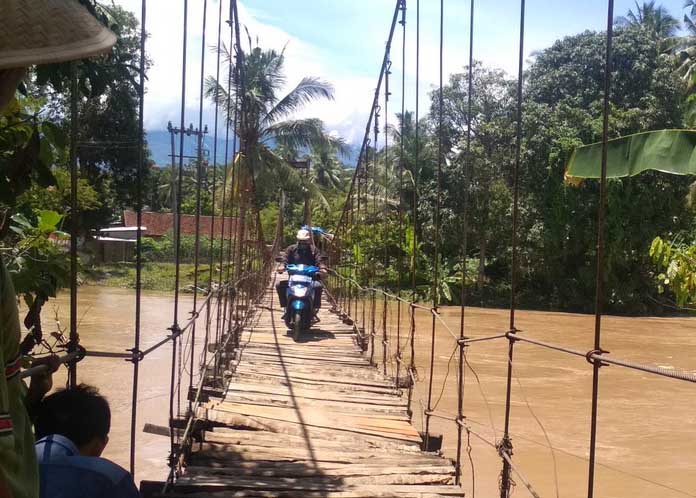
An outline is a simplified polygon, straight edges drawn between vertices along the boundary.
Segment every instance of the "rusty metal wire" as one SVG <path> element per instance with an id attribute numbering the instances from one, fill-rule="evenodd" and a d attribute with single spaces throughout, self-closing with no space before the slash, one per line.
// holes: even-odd
<path id="1" fill-rule="evenodd" d="M 534 496 L 536 491 L 513 463 L 510 425 L 513 381 L 517 383 L 530 412 L 543 431 L 556 465 L 554 450 L 549 437 L 526 397 L 523 384 L 512 368 L 515 343 L 521 342 L 584 358 L 593 365 L 593 409 L 591 435 L 593 446 L 596 430 L 597 376 L 600 366 L 612 365 L 689 382 L 696 382 L 696 375 L 688 372 L 641 364 L 615 358 L 602 349 L 598 338 L 592 351 L 577 351 L 561 345 L 551 344 L 521 335 L 516 323 L 517 300 L 520 275 L 520 211 L 519 200 L 523 115 L 523 74 L 526 1 L 520 0 L 518 69 L 516 107 L 516 138 L 512 169 L 513 191 L 511 239 L 512 243 L 512 261 L 509 326 L 506 332 L 488 336 L 470 337 L 465 336 L 464 307 L 466 303 L 466 289 L 462 289 L 462 310 L 459 331 L 455 332 L 438 310 L 439 273 L 436 269 L 432 283 L 434 300 L 431 307 L 416 302 L 416 258 L 418 230 L 418 171 L 420 159 L 419 110 L 420 2 L 416 0 L 415 53 L 416 77 L 415 164 L 413 168 L 413 211 L 410 223 L 414 230 L 413 244 L 410 265 L 411 299 L 402 297 L 400 281 L 395 292 L 379 287 L 372 274 L 368 275 L 368 284 L 364 285 L 366 274 L 362 273 L 357 259 L 352 259 L 349 272 L 340 271 L 344 253 L 340 253 L 332 279 L 338 298 L 337 305 L 344 317 L 353 319 L 354 328 L 362 340 L 366 338 L 367 350 L 373 363 L 375 359 L 375 323 L 382 322 L 382 369 L 387 373 L 387 362 L 396 362 L 396 388 L 400 385 L 401 369 L 407 358 L 405 354 L 410 348 L 410 359 L 405 377 L 408 382 L 408 414 L 411 419 L 415 383 L 419 381 L 415 361 L 416 313 L 420 311 L 431 314 L 430 338 L 422 341 L 430 350 L 430 368 L 427 378 L 427 404 L 422 411 L 426 442 L 429 436 L 429 422 L 431 417 L 452 421 L 458 424 L 457 481 L 461 484 L 463 433 L 466 429 L 468 443 L 473 432 L 464 423 L 464 399 L 465 373 L 468 369 L 474 377 L 486 405 L 495 442 L 491 444 L 498 452 L 502 462 L 500 498 L 509 498 L 514 484 L 512 473 Z M 367 204 L 372 195 L 372 215 L 376 214 L 374 204 L 378 190 L 377 171 L 377 132 L 371 139 L 369 133 L 378 131 L 377 121 L 380 111 L 378 99 L 383 77 L 388 86 L 389 51 L 394 25 L 392 21 L 392 28 L 373 104 L 371 108 L 359 161 L 336 233 L 339 244 L 343 234 L 349 234 L 351 248 L 355 243 L 355 223 L 366 223 L 370 214 Z M 465 348 L 480 342 L 494 341 L 503 339 L 508 341 L 504 429 L 502 437 L 498 440 L 492 409 L 486 397 L 481 380 L 467 357 Z M 437 205 L 435 211 L 435 266 L 439 268 L 441 184 L 443 154 L 442 131 L 442 64 L 444 40 L 444 0 L 440 0 L 440 88 L 434 95 L 434 114 L 439 110 L 438 138 Z M 437 328 L 449 334 L 454 342 L 444 381 L 438 387 L 439 395 L 434 401 L 434 359 Z M 458 348 L 460 352 L 458 387 L 458 415 L 449 418 L 437 410 L 446 390 L 450 367 Z M 474 0 L 471 4 L 469 62 L 468 118 L 472 115 L 473 83 Z M 596 336 L 601 330 L 601 289 L 602 255 L 600 250 L 597 265 L 598 278 L 596 316 Z M 394 322 L 387 300 L 395 303 L 397 310 L 397 344 L 394 350 L 386 350 L 390 340 L 388 325 Z M 465 158 L 464 178 L 466 186 L 474 174 L 470 158 L 471 136 L 469 132 Z M 612 31 L 608 31 L 607 77 L 605 83 L 605 125 L 608 119 L 609 61 Z M 409 330 L 403 344 L 400 330 L 402 306 L 408 306 Z M 464 202 L 463 222 L 462 259 L 466 263 L 466 226 L 467 202 Z M 389 165 L 388 143 L 385 136 L 384 163 L 385 173 Z M 603 213 L 600 208 L 598 238 L 601 246 L 601 229 Z M 386 87 L 384 108 L 386 129 L 388 90 Z M 384 271 L 392 262 L 384 252 Z M 402 236 L 402 214 L 399 210 L 400 240 Z M 599 200 L 602 210 L 606 200 L 604 192 Z M 405 3 L 396 2 L 395 18 L 400 4 L 405 12 Z M 590 456 L 590 468 L 594 467 L 594 448 Z M 474 468 L 468 444 L 467 451 L 474 474 Z M 403 191 L 400 183 L 399 192 L 401 209 Z M 383 298 L 383 306 L 377 307 L 375 301 Z M 592 475 L 590 475 L 589 498 L 592 492 Z M 613 12 L 613 2 L 609 3 L 609 14 Z M 396 265 L 401 270 L 401 260 L 396 260 Z M 385 177 L 385 201 L 388 192 Z M 403 67 L 407 60 L 402 52 Z M 400 178 L 404 172 L 400 163 Z M 362 207 L 367 211 L 362 219 Z M 402 115 L 404 109 L 402 89 Z M 403 154 L 403 130 L 401 159 Z"/>
<path id="2" fill-rule="evenodd" d="M 595 311 L 594 350 L 602 352 L 601 341 L 601 320 L 603 311 L 605 263 L 604 258 L 604 248 L 605 214 L 607 202 L 606 182 L 607 176 L 607 157 L 609 133 L 610 100 L 612 61 L 612 50 L 614 15 L 614 0 L 608 0 L 607 15 L 606 49 L 604 71 L 603 121 L 602 142 L 601 175 L 599 193 L 599 203 L 597 213 L 597 243 L 595 284 L 596 288 Z M 593 365 L 592 395 L 589 460 L 588 481 L 588 498 L 594 498 L 594 489 L 598 399 L 599 379 L 599 370 L 602 364 L 596 360 Z"/>
<path id="3" fill-rule="evenodd" d="M 525 0 L 520 0 L 520 9 L 519 47 L 518 64 L 517 92 L 515 161 L 513 171 L 513 204 L 511 244 L 512 248 L 511 276 L 510 315 L 509 330 L 516 331 L 515 318 L 518 276 L 519 276 L 518 233 L 519 213 L 519 177 L 521 158 L 522 124 L 523 75 L 525 28 Z M 500 444 L 506 448 L 513 448 L 509 436 L 512 380 L 512 364 L 514 348 L 514 341 L 510 340 L 508 350 L 508 370 L 507 374 L 504 431 L 503 439 Z M 503 466 L 501 474 L 501 498 L 509 498 L 511 485 L 510 478 L 511 461 L 507 452 L 502 452 L 503 460 Z"/>

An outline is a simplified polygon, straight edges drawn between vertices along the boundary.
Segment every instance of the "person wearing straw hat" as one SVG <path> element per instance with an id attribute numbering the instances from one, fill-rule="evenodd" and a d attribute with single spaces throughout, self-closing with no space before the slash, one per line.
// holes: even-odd
<path id="1" fill-rule="evenodd" d="M 81 59 L 108 52 L 116 42 L 116 35 L 104 26 L 83 6 L 76 0 L 2 0 L 2 22 L 0 22 L 0 109 L 4 108 L 13 97 L 17 86 L 23 77 L 27 68 L 34 65 L 55 63 Z"/>
<path id="2" fill-rule="evenodd" d="M 99 22 L 78 0 L 0 0 L 2 15 L 0 23 L 0 113 L 4 110 L 14 97 L 19 84 L 30 66 L 76 60 L 108 52 L 116 42 L 116 36 Z M 32 404 L 40 400 L 51 387 L 50 376 L 33 380 L 28 391 L 18 376 L 21 367 L 20 334 L 16 295 L 8 271 L 0 260 L 0 364 L 5 370 L 4 375 L 0 374 L 0 498 L 37 498 L 39 494 L 39 479 L 29 412 Z M 51 361 L 50 368 L 56 370 L 57 364 Z M 0 174 L 12 174 L 3 170 Z"/>

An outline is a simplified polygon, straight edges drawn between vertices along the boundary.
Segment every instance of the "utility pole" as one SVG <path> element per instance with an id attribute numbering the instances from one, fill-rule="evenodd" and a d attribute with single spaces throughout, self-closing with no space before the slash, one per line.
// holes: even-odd
<path id="1" fill-rule="evenodd" d="M 178 186 L 178 171 L 176 167 L 177 159 L 179 157 L 176 153 L 175 138 L 176 135 L 181 135 L 181 140 L 184 140 L 184 135 L 189 136 L 194 136 L 199 137 L 200 144 L 202 137 L 208 133 L 207 124 L 202 131 L 197 128 L 194 128 L 192 123 L 187 129 L 181 129 L 172 125 L 170 120 L 166 126 L 171 138 L 171 152 L 170 156 L 172 161 L 171 186 L 171 192 L 170 196 L 171 202 L 171 210 L 173 214 L 173 219 L 174 239 L 176 240 L 177 236 L 176 229 L 178 226 L 178 211 L 179 199 L 177 198 Z M 184 158 L 193 159 L 198 159 L 198 155 L 194 156 L 186 156 L 185 154 Z M 202 165 L 197 165 L 198 169 Z"/>

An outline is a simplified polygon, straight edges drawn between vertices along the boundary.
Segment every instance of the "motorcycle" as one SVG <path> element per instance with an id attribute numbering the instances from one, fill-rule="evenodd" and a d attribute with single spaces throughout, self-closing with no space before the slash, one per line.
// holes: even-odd
<path id="1" fill-rule="evenodd" d="M 319 277 L 320 269 L 318 266 L 289 264 L 285 266 L 288 272 L 289 278 L 287 290 L 287 304 L 285 318 L 285 322 L 287 326 L 293 333 L 293 340 L 298 341 L 302 335 L 310 329 L 315 315 L 314 305 L 315 291 L 314 283 Z"/>

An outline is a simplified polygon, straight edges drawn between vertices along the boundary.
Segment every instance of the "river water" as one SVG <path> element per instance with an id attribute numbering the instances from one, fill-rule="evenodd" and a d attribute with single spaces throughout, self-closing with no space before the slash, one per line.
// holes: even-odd
<path id="1" fill-rule="evenodd" d="M 644 498 L 696 496 L 696 385 L 610 366 L 601 369 L 595 496 Z M 517 342 L 515 348 L 512 404 L 510 428 L 516 466 L 542 496 L 556 496 L 556 481 L 559 496 L 573 498 L 586 496 L 592 368 L 584 359 Z M 504 412 L 507 359 L 507 341 L 473 343 L 468 349 L 468 360 L 472 368 L 466 370 L 464 412 L 475 435 L 471 435 L 471 454 L 476 497 L 496 496 L 501 460 L 487 443 L 501 438 Z M 696 372 L 696 318 L 640 318 L 604 317 L 602 343 L 616 358 Z M 168 438 L 142 433 L 144 423 L 167 425 L 171 345 L 165 345 L 142 361 L 138 408 L 136 480 L 166 478 Z M 134 300 L 133 291 L 101 287 L 83 287 L 79 289 L 80 334 L 83 345 L 90 350 L 122 351 L 132 345 Z M 111 439 L 104 456 L 126 467 L 128 460 L 132 365 L 122 360 L 87 358 L 78 367 L 79 381 L 98 386 L 111 403 L 113 415 Z M 587 315 L 520 311 L 517 316 L 517 327 L 528 337 L 563 345 L 582 351 L 592 350 L 594 317 Z M 446 417 L 455 416 L 457 408 L 457 357 L 449 328 L 458 334 L 460 309 L 444 307 L 440 310 L 447 326 L 436 326 L 433 403 L 437 403 L 436 413 Z M 144 293 L 142 304 L 143 349 L 163 338 L 172 322 L 172 297 Z M 422 424 L 422 408 L 427 405 L 431 324 L 429 312 L 416 313 L 416 360 L 421 381 L 416 389 L 414 405 L 416 424 Z M 507 311 L 469 307 L 465 312 L 466 336 L 486 336 L 506 331 L 509 319 Z M 452 458 L 456 452 L 456 428 L 453 422 L 433 417 L 430 430 L 444 435 L 444 452 Z M 51 331 L 54 308 L 65 326 L 67 322 L 69 296 L 63 295 L 48 304 L 43 316 L 45 331 Z M 464 484 L 468 496 L 472 496 L 472 464 L 464 453 Z M 517 477 L 516 496 L 530 496 Z M 186 297 L 182 309 L 187 312 L 190 307 Z M 65 382 L 62 371 L 56 383 Z"/>
<path id="2" fill-rule="evenodd" d="M 171 357 L 171 344 L 168 343 L 150 354 L 140 364 L 136 434 L 136 480 L 165 480 L 168 472 L 166 460 L 169 452 L 169 438 L 142 432 L 145 423 L 168 426 Z M 78 331 L 81 342 L 86 349 L 94 351 L 123 352 L 133 346 L 135 298 L 134 290 L 94 286 L 83 286 L 78 289 Z M 108 445 L 103 456 L 128 469 L 129 461 L 133 368 L 132 364 L 122 359 L 93 358 L 88 356 L 78 364 L 78 382 L 94 385 L 108 398 L 112 412 L 112 428 Z M 144 350 L 166 337 L 173 322 L 173 298 L 169 295 L 142 293 L 141 349 Z M 65 293 L 48 302 L 41 315 L 45 333 L 55 330 L 55 315 L 60 319 L 63 328 L 67 328 L 69 321 L 69 293 Z M 183 296 L 181 301 L 180 322 L 186 318 L 191 305 L 191 296 Z M 55 377 L 54 386 L 61 387 L 66 382 L 66 370 L 62 368 Z"/>

